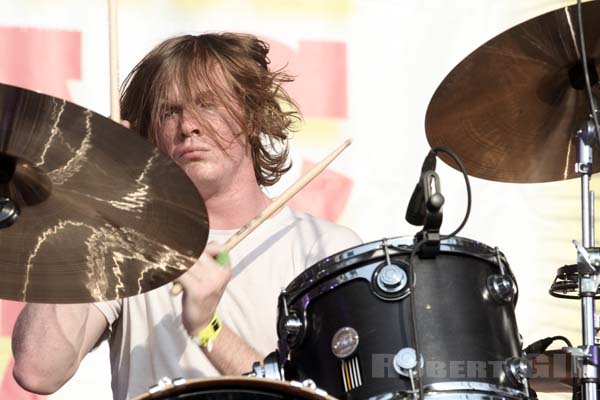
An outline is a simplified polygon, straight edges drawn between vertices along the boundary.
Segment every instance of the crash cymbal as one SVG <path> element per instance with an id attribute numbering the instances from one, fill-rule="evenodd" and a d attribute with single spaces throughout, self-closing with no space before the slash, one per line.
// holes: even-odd
<path id="1" fill-rule="evenodd" d="M 0 298 L 19 301 L 51 303 L 83 303 L 116 299 L 141 293 L 161 286 L 174 279 L 191 267 L 204 248 L 208 232 L 207 213 L 202 199 L 191 182 L 178 166 L 140 136 L 111 120 L 67 101 L 11 86 L 0 85 L 0 195 L 6 198 L 0 202 L 0 220 L 4 222 L 0 232 Z"/>
<path id="2" fill-rule="evenodd" d="M 428 141 L 431 146 L 446 146 L 454 150 L 464 163 L 468 174 L 485 179 L 507 182 L 543 182 L 569 179 L 577 176 L 574 169 L 577 155 L 575 132 L 591 113 L 582 81 L 576 6 L 569 6 L 542 15 L 518 25 L 490 40 L 468 56 L 450 72 L 437 89 L 428 107 L 425 124 Z M 592 80 L 597 82 L 600 47 L 600 0 L 582 4 L 584 35 Z M 596 83 L 592 92 L 599 98 L 600 89 Z M 594 172 L 600 171 L 600 163 L 595 162 Z M 594 160 L 600 160 L 598 151 L 594 150 Z M 445 162 L 450 161 L 446 155 L 441 155 Z"/>

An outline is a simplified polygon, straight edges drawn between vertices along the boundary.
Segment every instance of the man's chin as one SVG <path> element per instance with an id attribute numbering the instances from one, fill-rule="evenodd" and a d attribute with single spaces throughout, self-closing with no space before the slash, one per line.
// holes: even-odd
<path id="1" fill-rule="evenodd" d="M 217 183 L 221 179 L 216 171 L 212 171 L 211 169 L 197 163 L 186 165 L 184 170 L 187 176 L 198 186 L 198 184 L 209 185 Z"/>

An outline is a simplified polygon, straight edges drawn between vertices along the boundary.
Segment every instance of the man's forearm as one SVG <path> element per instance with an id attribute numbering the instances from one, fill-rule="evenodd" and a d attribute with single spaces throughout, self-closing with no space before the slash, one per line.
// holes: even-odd
<path id="1" fill-rule="evenodd" d="M 31 391 L 38 393 L 50 393 L 56 390 L 70 378 L 77 368 L 81 359 L 101 334 L 103 325 L 98 316 L 90 314 L 94 311 L 91 305 L 86 304 L 64 305 L 28 304 L 22 311 L 16 322 L 13 333 L 12 344 L 15 360 L 14 375 L 20 385 Z M 95 319 L 96 323 L 90 323 L 90 319 Z"/>
<path id="2" fill-rule="evenodd" d="M 241 375 L 251 371 L 253 363 L 257 361 L 262 361 L 264 357 L 246 342 L 230 329 L 227 325 L 223 324 L 222 330 L 216 339 L 210 352 L 205 347 L 203 350 L 214 366 L 224 375 Z"/>

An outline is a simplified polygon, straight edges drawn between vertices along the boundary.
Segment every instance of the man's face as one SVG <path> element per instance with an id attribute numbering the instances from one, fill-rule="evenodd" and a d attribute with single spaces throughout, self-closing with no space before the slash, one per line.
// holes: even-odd
<path id="1" fill-rule="evenodd" d="M 166 106 L 166 112 L 161 116 L 162 122 L 158 140 L 159 147 L 169 155 L 185 172 L 200 190 L 205 187 L 209 190 L 216 185 L 220 187 L 234 181 L 241 168 L 252 168 L 252 161 L 245 133 L 240 135 L 240 128 L 236 122 L 229 114 L 223 105 L 204 96 L 199 95 L 192 104 L 183 101 L 177 87 L 173 84 Z M 206 126 L 210 126 L 217 137 L 209 132 Z"/>

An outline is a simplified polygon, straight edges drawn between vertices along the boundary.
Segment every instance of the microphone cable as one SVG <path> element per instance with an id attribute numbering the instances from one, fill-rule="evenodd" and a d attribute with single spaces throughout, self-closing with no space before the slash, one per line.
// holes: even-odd
<path id="1" fill-rule="evenodd" d="M 593 96 L 590 78 L 589 71 L 587 63 L 587 57 L 584 34 L 583 30 L 582 13 L 582 5 L 581 0 L 577 0 L 577 9 L 578 23 L 581 53 L 583 67 L 585 79 L 586 87 L 586 91 L 593 120 L 596 132 L 597 142 L 600 142 L 600 125 L 598 121 L 597 110 L 595 106 L 595 102 Z"/>
<path id="2" fill-rule="evenodd" d="M 470 183 L 466 170 L 462 162 L 456 153 L 449 148 L 445 147 L 434 147 L 431 151 L 435 153 L 436 155 L 441 152 L 446 154 L 451 157 L 458 167 L 460 171 L 463 175 L 465 181 L 467 196 L 467 206 L 466 210 L 465 215 L 460 225 L 451 233 L 447 235 L 440 235 L 444 239 L 450 238 L 455 236 L 463 229 L 467 222 L 470 216 L 472 201 L 472 195 Z"/>
<path id="3" fill-rule="evenodd" d="M 420 248 L 428 239 L 422 239 L 414 245 L 409 258 L 408 267 L 408 282 L 410 293 L 409 300 L 410 306 L 412 331 L 416 356 L 416 377 L 418 384 L 419 399 L 423 400 L 424 396 L 423 383 L 421 378 L 420 367 L 421 358 L 419 350 L 419 344 L 416 314 L 414 277 L 414 258 Z M 466 186 L 467 196 L 467 207 L 464 218 L 458 228 L 448 235 L 441 235 L 441 238 L 446 239 L 456 236 L 463 228 L 466 224 L 470 215 L 472 199 L 471 189 L 469 179 L 464 165 L 458 156 L 451 149 L 444 147 L 435 147 L 429 152 L 437 154 L 441 152 L 447 154 L 455 161 L 464 177 Z M 399 316 L 402 318 L 402 314 Z"/>

